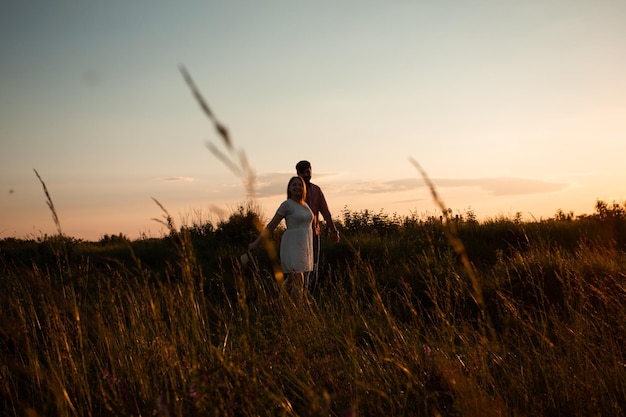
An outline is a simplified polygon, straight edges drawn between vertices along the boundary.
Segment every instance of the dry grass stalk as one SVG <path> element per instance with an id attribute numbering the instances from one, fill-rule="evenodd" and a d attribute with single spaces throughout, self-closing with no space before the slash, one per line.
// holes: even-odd
<path id="1" fill-rule="evenodd" d="M 216 117 L 203 97 L 189 73 L 184 66 L 180 66 L 181 73 L 197 102 L 204 113 L 212 123 L 218 135 L 222 140 L 226 148 L 228 154 L 222 151 L 211 142 L 207 142 L 206 144 L 210 151 L 232 171 L 236 175 L 242 180 L 249 199 L 255 196 L 256 175 L 248 162 L 245 152 L 242 150 L 237 151 L 231 138 L 228 129 Z"/>
<path id="2" fill-rule="evenodd" d="M 203 112 L 212 123 L 218 135 L 221 139 L 228 153 L 221 151 L 217 146 L 210 142 L 205 143 L 209 150 L 237 176 L 239 177 L 245 188 L 248 200 L 254 200 L 255 196 L 256 175 L 250 165 L 244 150 L 236 150 L 234 144 L 226 127 L 216 117 L 196 85 L 193 79 L 185 67 L 181 65 L 179 68 L 184 79 Z M 265 247 L 268 255 L 272 262 L 274 275 L 278 282 L 282 283 L 283 277 L 283 273 L 279 264 L 277 251 L 275 246 L 271 240 L 265 239 Z M 263 229 L 264 225 L 259 221 L 255 226 L 260 233 Z"/>
<path id="3" fill-rule="evenodd" d="M 39 174 L 36 169 L 33 169 L 38 179 L 42 185 L 46 196 L 47 204 L 52 214 L 53 220 L 57 228 L 59 236 L 62 236 L 63 234 L 59 218 L 52 200 L 45 183 Z"/>
<path id="4" fill-rule="evenodd" d="M 449 242 L 456 254 L 460 257 L 463 267 L 471 282 L 472 287 L 468 289 L 470 295 L 479 308 L 483 319 L 490 329 L 493 329 L 490 319 L 486 310 L 480 280 L 477 271 L 470 261 L 464 245 L 458 235 L 455 222 L 450 218 L 450 212 L 439 195 L 434 185 L 427 174 L 416 160 L 410 157 L 410 162 L 414 165 L 426 183 L 431 193 L 432 198 L 441 211 L 445 222 L 444 231 Z"/>

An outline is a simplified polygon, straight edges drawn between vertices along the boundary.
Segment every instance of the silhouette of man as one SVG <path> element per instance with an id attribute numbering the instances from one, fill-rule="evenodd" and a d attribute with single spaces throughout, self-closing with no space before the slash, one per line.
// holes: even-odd
<path id="1" fill-rule="evenodd" d="M 313 245 L 314 259 L 313 271 L 308 275 L 306 285 L 311 295 L 316 288 L 318 276 L 320 237 L 320 220 L 319 215 L 321 214 L 330 231 L 332 241 L 336 244 L 340 241 L 339 232 L 334 224 L 324 195 L 320 187 L 310 182 L 312 174 L 311 165 L 309 161 L 304 160 L 296 163 L 296 170 L 298 175 L 304 179 L 307 188 L 306 201 L 313 213 Z"/>

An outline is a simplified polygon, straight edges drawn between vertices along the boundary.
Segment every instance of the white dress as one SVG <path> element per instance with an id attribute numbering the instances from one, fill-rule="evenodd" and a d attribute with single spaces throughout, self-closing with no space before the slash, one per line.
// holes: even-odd
<path id="1" fill-rule="evenodd" d="M 280 253 L 281 265 L 284 273 L 295 273 L 312 271 L 313 265 L 312 228 L 313 214 L 309 207 L 306 203 L 300 204 L 290 199 L 283 201 L 276 212 L 285 219 L 286 229 L 282 237 L 280 245 Z"/>

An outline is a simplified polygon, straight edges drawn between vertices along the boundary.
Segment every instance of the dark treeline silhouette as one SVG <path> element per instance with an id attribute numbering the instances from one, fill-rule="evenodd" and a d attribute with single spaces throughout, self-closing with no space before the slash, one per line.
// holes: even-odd
<path id="1" fill-rule="evenodd" d="M 0 256 L 4 267 L 29 267 L 33 264 L 58 268 L 59 247 L 69 262 L 88 259 L 92 265 L 124 265 L 132 268 L 139 262 L 144 266 L 164 273 L 169 265 L 175 265 L 178 254 L 177 242 L 182 235 L 188 240 L 203 270 L 208 273 L 227 266 L 245 252 L 246 244 L 257 235 L 260 216 L 255 208 L 250 204 L 237 207 L 228 217 L 215 223 L 209 222 L 185 225 L 175 230 L 173 224 L 168 234 L 158 238 L 143 238 L 131 240 L 121 233 L 117 235 L 104 235 L 99 241 L 91 242 L 60 235 L 44 236 L 34 239 L 7 238 L 0 240 Z M 522 251 L 536 242 L 546 242 L 563 250 L 574 251 L 583 243 L 621 249 L 626 248 L 626 206 L 597 200 L 594 214 L 576 216 L 559 210 L 552 218 L 528 221 L 523 221 L 520 212 L 511 218 L 502 216 L 479 221 L 472 210 L 454 214 L 450 208 L 446 216 L 454 225 L 456 233 L 465 246 L 470 260 L 477 265 L 493 265 L 501 257 L 516 251 Z M 323 230 L 324 257 L 322 268 L 341 268 L 358 252 L 359 256 L 383 261 L 376 264 L 386 268 L 392 268 L 409 254 L 430 253 L 441 253 L 451 250 L 445 232 L 444 216 L 411 214 L 405 216 L 367 210 L 352 211 L 345 207 L 341 219 L 335 220 L 345 241 L 342 245 L 331 245 L 327 232 Z M 283 230 L 280 226 L 274 233 L 274 241 L 278 241 Z M 266 265 L 263 253 L 259 253 L 259 265 Z"/>

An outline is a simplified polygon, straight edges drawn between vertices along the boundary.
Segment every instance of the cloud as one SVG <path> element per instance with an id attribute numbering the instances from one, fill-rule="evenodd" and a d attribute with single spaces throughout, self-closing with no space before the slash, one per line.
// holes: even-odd
<path id="1" fill-rule="evenodd" d="M 540 194 L 560 191 L 566 188 L 568 184 L 551 182 L 539 180 L 516 178 L 495 178 L 491 179 L 478 179 L 476 185 L 496 196 L 513 195 Z"/>
<path id="2" fill-rule="evenodd" d="M 162 178 L 159 180 L 166 182 L 195 182 L 195 179 L 191 177 L 188 177 L 178 176 L 176 177 L 172 177 Z"/>
<path id="3" fill-rule="evenodd" d="M 435 188 L 476 187 L 485 191 L 494 196 L 539 194 L 554 192 L 562 190 L 567 187 L 567 184 L 540 180 L 508 177 L 494 178 L 458 179 L 431 179 Z M 391 193 L 414 190 L 426 186 L 425 180 L 416 178 L 401 179 L 377 183 L 363 183 L 357 186 L 358 191 L 362 193 L 377 194 Z"/>
<path id="4" fill-rule="evenodd" d="M 448 178 L 437 178 L 431 180 L 437 189 L 454 188 L 477 188 L 495 197 L 506 196 L 540 194 L 557 192 L 566 188 L 569 184 L 541 180 L 510 177 L 497 177 L 495 178 L 476 178 L 472 179 Z M 334 185 L 330 180 L 324 188 L 325 190 L 338 189 L 365 195 L 380 195 L 382 199 L 384 195 L 413 191 L 427 186 L 424 180 L 420 178 L 403 178 L 389 181 L 373 181 L 350 184 L 343 183 Z M 256 177 L 255 190 L 255 198 L 266 198 L 286 195 L 287 182 L 294 174 L 290 172 L 275 172 L 262 174 Z M 193 181 L 193 179 L 186 179 L 182 176 L 166 180 L 172 181 Z M 421 199 L 409 199 L 395 202 L 400 203 L 420 201 Z"/>
<path id="5" fill-rule="evenodd" d="M 412 198 L 410 199 L 409 199 L 393 201 L 393 203 L 398 204 L 416 203 L 421 202 L 427 200 L 424 198 Z"/>
<path id="6" fill-rule="evenodd" d="M 379 194 L 400 192 L 413 190 L 422 187 L 426 185 L 424 181 L 420 179 L 411 178 L 409 179 L 402 179 L 383 182 L 373 182 L 363 183 L 356 185 L 357 191 L 360 193 Z"/>
<path id="7" fill-rule="evenodd" d="M 256 177 L 257 182 L 255 189 L 257 197 L 270 197 L 278 195 L 285 195 L 286 197 L 287 184 L 290 178 L 295 174 L 282 172 L 284 173 L 267 173 Z"/>
<path id="8" fill-rule="evenodd" d="M 292 172 L 276 172 L 261 174 L 256 177 L 255 191 L 257 197 L 271 197 L 279 195 L 282 195 L 286 197 L 287 188 L 287 184 L 290 178 L 296 175 L 295 170 Z M 320 173 L 315 173 L 315 178 L 321 178 L 331 176 L 336 174 Z M 311 181 L 315 183 L 315 179 Z"/>

